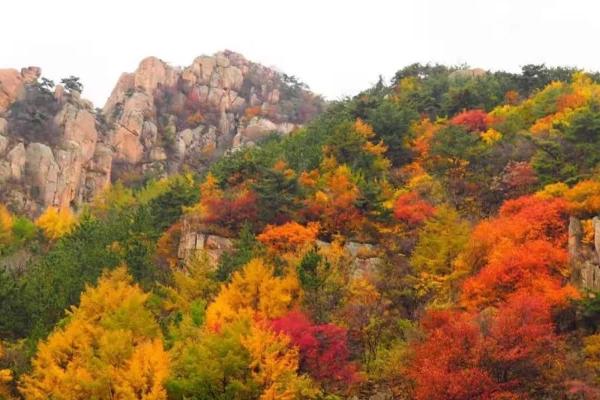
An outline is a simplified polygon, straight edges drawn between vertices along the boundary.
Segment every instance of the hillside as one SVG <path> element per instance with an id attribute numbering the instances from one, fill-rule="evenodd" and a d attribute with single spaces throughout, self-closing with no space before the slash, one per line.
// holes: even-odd
<path id="1" fill-rule="evenodd" d="M 188 68 L 174 67 L 155 57 L 144 58 L 135 72 L 122 75 L 102 110 L 81 97 L 83 86 L 74 76 L 57 85 L 42 77 L 40 68 L 32 67 L 17 70 L 0 70 L 0 200 L 14 210 L 36 216 L 49 206 L 78 208 L 91 200 L 111 183 L 120 180 L 132 185 L 139 184 L 187 169 L 200 172 L 226 152 L 254 143 L 270 133 L 287 134 L 322 110 L 324 103 L 294 78 L 252 62 L 233 52 L 227 51 L 210 56 L 199 56 Z"/>
<path id="2" fill-rule="evenodd" d="M 0 144 L 0 161 L 12 175 L 0 188 L 7 207 L 0 206 L 0 398 L 49 399 L 417 399 L 600 399 L 600 75 L 574 69 L 527 65 L 519 74 L 417 63 L 399 70 L 389 85 L 382 81 L 352 97 L 326 104 L 296 80 L 226 52 L 196 59 L 189 68 L 174 68 L 153 57 L 143 61 L 136 72 L 122 76 L 102 111 L 81 99 L 74 80 L 51 93 L 36 68 L 11 73 L 24 90 L 7 91 L 3 74 L 5 135 Z M 39 153 L 53 157 L 67 194 L 48 196 L 51 179 L 40 174 L 47 162 Z M 18 117 L 24 113 L 49 115 L 43 129 Z M 78 175 L 67 174 L 71 154 L 77 154 Z M 25 153 L 24 161 L 15 162 L 15 151 Z M 98 156 L 106 156 L 101 175 Z"/>

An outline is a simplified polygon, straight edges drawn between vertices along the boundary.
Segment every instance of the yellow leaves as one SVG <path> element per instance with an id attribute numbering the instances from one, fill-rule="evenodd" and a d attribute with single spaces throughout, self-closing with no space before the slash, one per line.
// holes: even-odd
<path id="1" fill-rule="evenodd" d="M 545 116 L 537 120 L 530 129 L 531 133 L 536 134 L 550 132 L 556 125 L 561 124 L 567 124 L 569 119 L 572 114 L 571 112 L 561 112 L 563 111 Z"/>
<path id="2" fill-rule="evenodd" d="M 329 202 L 329 198 L 326 193 L 320 190 L 315 193 L 315 201 L 320 204 L 325 205 Z"/>
<path id="3" fill-rule="evenodd" d="M 307 377 L 298 375 L 299 361 L 298 347 L 290 346 L 290 340 L 285 334 L 277 334 L 262 326 L 258 323 L 252 323 L 249 335 L 242 339 L 243 346 L 249 351 L 251 358 L 250 368 L 253 378 L 262 387 L 261 400 L 287 400 L 315 398 L 318 393 L 316 389 L 311 388 L 311 382 Z"/>
<path id="4" fill-rule="evenodd" d="M 165 291 L 166 297 L 162 307 L 168 311 L 177 310 L 186 313 L 190 312 L 195 301 L 208 301 L 215 295 L 218 290 L 218 283 L 211 278 L 214 273 L 214 267 L 206 254 L 201 253 L 188 260 L 183 270 L 179 269 L 173 271 L 173 287 L 162 287 Z"/>
<path id="5" fill-rule="evenodd" d="M 59 209 L 55 207 L 48 207 L 40 217 L 34 222 L 43 232 L 46 238 L 53 241 L 71 232 L 75 225 L 76 219 L 68 208 Z"/>
<path id="6" fill-rule="evenodd" d="M 584 338 L 583 342 L 584 346 L 583 351 L 585 356 L 585 360 L 584 364 L 594 372 L 596 377 L 596 382 L 600 384 L 600 334 L 596 334 Z"/>
<path id="7" fill-rule="evenodd" d="M 33 360 L 31 373 L 23 377 L 19 389 L 27 400 L 45 400 L 49 398 L 82 399 L 92 399 L 162 400 L 167 398 L 163 385 L 169 370 L 168 354 L 164 351 L 160 337 L 160 328 L 145 305 L 148 296 L 136 285 L 132 285 L 131 278 L 123 266 L 109 273 L 104 274 L 96 287 L 88 287 L 81 297 L 80 306 L 71 309 L 65 326 L 54 331 L 45 342 L 40 343 L 37 354 Z"/>
<path id="8" fill-rule="evenodd" d="M 356 278 L 351 281 L 349 288 L 348 298 L 350 302 L 366 305 L 374 304 L 378 301 L 380 297 L 379 293 L 373 284 L 364 278 Z"/>
<path id="9" fill-rule="evenodd" d="M 577 216 L 594 215 L 600 213 L 600 181 L 586 180 L 580 182 L 565 192 L 565 197 L 569 202 L 569 210 Z"/>
<path id="10" fill-rule="evenodd" d="M 386 151 L 387 151 L 387 146 L 382 142 L 384 141 L 380 141 L 376 144 L 369 141 L 368 141 L 363 145 L 363 149 L 368 153 L 372 154 L 376 156 L 383 156 Z M 378 161 L 382 162 L 387 161 L 387 164 L 383 164 L 378 166 L 379 167 L 384 167 L 389 164 L 389 160 L 388 160 L 383 159 Z"/>
<path id="11" fill-rule="evenodd" d="M 302 172 L 299 177 L 299 181 L 301 185 L 307 187 L 312 188 L 316 186 L 318 182 L 319 175 L 319 171 L 315 169 L 309 172 L 305 171 Z"/>
<path id="12" fill-rule="evenodd" d="M 415 139 L 411 142 L 413 151 L 417 154 L 418 158 L 426 157 L 429 152 L 430 144 L 431 140 L 435 134 L 440 128 L 441 124 L 432 122 L 429 118 L 424 118 L 419 121 L 413 123 L 411 127 L 411 131 L 414 132 Z"/>
<path id="13" fill-rule="evenodd" d="M 490 127 L 487 131 L 483 132 L 480 136 L 484 143 L 489 146 L 495 143 L 501 139 L 502 138 L 502 134 L 496 130 Z"/>
<path id="14" fill-rule="evenodd" d="M 362 147 L 365 152 L 372 154 L 379 157 L 384 155 L 387 150 L 387 146 L 381 141 L 375 144 L 368 140 L 375 136 L 375 133 L 371 125 L 370 125 L 359 118 L 357 118 L 354 124 L 354 129 L 359 135 L 365 139 L 365 142 Z M 389 161 L 384 159 L 382 160 L 377 160 L 382 164 L 376 167 L 384 168 L 389 167 Z"/>
<path id="15" fill-rule="evenodd" d="M 9 386 L 13 379 L 12 371 L 8 369 L 0 369 L 0 399 L 8 400 L 14 398 L 11 394 L 11 390 Z M 0 359 L 4 358 L 4 346 L 0 341 Z"/>
<path id="16" fill-rule="evenodd" d="M 8 243 L 12 237 L 13 217 L 4 205 L 0 204 L 0 245 Z"/>
<path id="17" fill-rule="evenodd" d="M 327 178 L 328 187 L 332 193 L 337 197 L 343 195 L 348 197 L 353 200 L 357 198 L 359 194 L 358 188 L 355 184 L 352 179 L 352 174 L 350 168 L 346 165 L 341 165 L 336 168 Z"/>
<path id="18" fill-rule="evenodd" d="M 595 228 L 592 219 L 587 219 L 582 221 L 582 225 L 583 233 L 582 242 L 586 244 L 593 245 L 595 236 Z"/>
<path id="19" fill-rule="evenodd" d="M 544 187 L 541 191 L 539 191 L 535 194 L 536 196 L 544 199 L 560 197 L 564 197 L 565 194 L 569 189 L 568 185 L 562 182 L 557 183 L 549 184 Z"/>
<path id="20" fill-rule="evenodd" d="M 115 392 L 119 395 L 117 398 L 125 400 L 162 400 L 167 398 L 166 390 L 163 385 L 169 374 L 169 370 L 170 362 L 168 354 L 164 351 L 161 339 L 153 339 L 155 340 L 144 342 L 136 347 L 131 357 L 123 368 L 116 369 L 114 374 L 115 386 Z"/>
<path id="21" fill-rule="evenodd" d="M 212 173 L 208 173 L 208 174 L 203 182 L 200 186 L 200 190 L 202 198 L 215 197 L 221 197 L 222 193 L 221 189 L 218 187 L 219 183 Z"/>
<path id="22" fill-rule="evenodd" d="M 357 118 L 354 124 L 354 128 L 357 133 L 367 140 L 373 137 L 375 134 L 372 127 L 361 119 Z"/>
<path id="23" fill-rule="evenodd" d="M 286 313 L 292 306 L 301 293 L 296 276 L 290 273 L 281 277 L 275 277 L 271 268 L 266 266 L 260 259 L 253 259 L 242 270 L 234 273 L 231 283 L 223 287 L 214 301 L 207 309 L 206 318 L 208 327 L 214 328 L 233 321 L 245 315 L 256 315 L 270 319 L 278 317 Z"/>
<path id="24" fill-rule="evenodd" d="M 440 182 L 425 171 L 412 176 L 408 182 L 406 187 L 408 191 L 417 193 L 423 197 L 430 199 L 433 201 L 441 202 L 444 197 L 444 190 Z M 401 194 L 406 193 L 406 191 L 397 191 L 396 197 Z"/>

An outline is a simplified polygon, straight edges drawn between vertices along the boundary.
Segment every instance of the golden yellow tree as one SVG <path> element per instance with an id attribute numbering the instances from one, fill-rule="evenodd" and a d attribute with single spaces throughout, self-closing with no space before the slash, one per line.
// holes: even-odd
<path id="1" fill-rule="evenodd" d="M 249 351 L 251 358 L 250 368 L 254 379 L 262 389 L 260 400 L 282 400 L 311 399 L 316 397 L 319 392 L 309 378 L 303 375 L 298 375 L 299 361 L 298 347 L 290 346 L 290 340 L 285 334 L 277 334 L 262 326 L 258 323 L 253 323 L 250 329 L 250 333 L 241 341 L 245 348 Z"/>
<path id="2" fill-rule="evenodd" d="M 254 259 L 247 264 L 241 271 L 234 273 L 231 283 L 223 287 L 213 303 L 207 308 L 206 321 L 209 327 L 219 326 L 237 319 L 241 315 L 257 315 L 267 318 L 275 318 L 281 316 L 290 309 L 300 294 L 300 289 L 296 276 L 290 273 L 282 277 L 275 277 L 271 268 L 266 266 L 262 260 Z"/>
<path id="3" fill-rule="evenodd" d="M 65 235 L 71 232 L 75 225 L 76 220 L 70 209 L 66 208 L 59 209 L 55 207 L 48 207 L 41 216 L 37 219 L 35 223 L 43 232 L 46 238 L 50 240 L 56 240 Z"/>
<path id="4" fill-rule="evenodd" d="M 0 369 L 0 399 L 5 400 L 9 400 L 14 398 L 12 394 L 11 383 L 13 380 L 12 370 L 8 369 Z M 3 345 L 0 341 L 0 358 L 1 360 L 5 354 Z"/>
<path id="5" fill-rule="evenodd" d="M 163 384 L 169 373 L 169 358 L 162 345 L 160 328 L 145 304 L 149 297 L 132 280 L 123 266 L 110 272 L 104 274 L 96 287 L 88 287 L 81 297 L 80 305 L 69 310 L 66 325 L 55 330 L 46 341 L 42 342 L 32 363 L 32 372 L 23 377 L 19 389 L 26 400 L 58 399 L 95 399 L 158 400 L 167 399 Z"/>
<path id="6" fill-rule="evenodd" d="M 13 219 L 10 213 L 4 205 L 0 204 L 0 245 L 9 243 L 12 236 Z"/>

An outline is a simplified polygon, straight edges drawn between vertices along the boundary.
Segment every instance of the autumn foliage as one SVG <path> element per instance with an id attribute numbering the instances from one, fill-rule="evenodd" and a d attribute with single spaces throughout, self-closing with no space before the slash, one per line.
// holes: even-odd
<path id="1" fill-rule="evenodd" d="M 240 318 L 240 316 L 256 316 L 269 319 L 281 316 L 291 309 L 299 294 L 299 288 L 297 280 L 293 275 L 278 277 L 274 276 L 272 268 L 259 259 L 251 260 L 241 271 L 234 274 L 230 283 L 222 288 L 212 304 L 207 308 L 206 319 L 208 326 L 218 329 L 222 325 Z"/>
<path id="2" fill-rule="evenodd" d="M 475 109 L 462 112 L 453 117 L 450 122 L 455 125 L 463 126 L 470 131 L 477 131 L 484 132 L 487 128 L 488 114 L 483 110 L 479 109 Z"/>
<path id="3" fill-rule="evenodd" d="M 422 322 L 426 336 L 423 342 L 416 345 L 414 359 L 410 372 L 416 382 L 415 398 L 424 400 L 449 399 L 513 399 L 528 398 L 528 393 L 552 392 L 564 358 L 564 351 L 560 338 L 554 334 L 549 305 L 540 297 L 524 294 L 515 297 L 491 315 L 478 318 L 474 314 L 448 311 L 430 312 Z M 548 375 L 545 371 L 555 370 L 555 375 Z"/>
<path id="4" fill-rule="evenodd" d="M 360 193 L 359 189 L 352 178 L 350 169 L 346 166 L 337 166 L 331 171 L 326 173 L 322 178 L 323 184 L 319 190 L 306 200 L 306 208 L 305 213 L 309 218 L 318 220 L 326 231 L 332 233 L 346 233 L 358 228 L 362 222 L 363 218 L 361 211 L 357 208 L 356 203 L 359 197 Z"/>
<path id="5" fill-rule="evenodd" d="M 148 295 L 132 282 L 124 267 L 103 275 L 96 287 L 90 287 L 82 294 L 80 305 L 71 309 L 65 326 L 56 330 L 47 340 L 40 344 L 31 373 L 23 377 L 20 389 L 26 399 L 71 398 L 86 398 L 109 399 L 115 397 L 137 399 L 167 399 L 163 384 L 169 374 L 169 358 L 163 347 L 160 330 L 146 306 Z"/>
<path id="6" fill-rule="evenodd" d="M 63 208 L 59 209 L 55 207 L 48 207 L 40 217 L 36 220 L 36 224 L 43 232 L 46 237 L 50 240 L 56 240 L 70 232 L 74 227 L 76 220 L 69 208 Z"/>
<path id="7" fill-rule="evenodd" d="M 295 222 L 289 222 L 279 226 L 267 226 L 263 232 L 257 236 L 257 239 L 271 249 L 276 252 L 286 253 L 299 251 L 309 245 L 314 244 L 319 229 L 318 224 L 312 223 L 305 227 Z"/>
<path id="8" fill-rule="evenodd" d="M 221 190 L 217 181 L 210 173 L 200 187 L 201 195 L 200 203 L 197 206 L 198 213 L 203 223 L 221 226 L 232 229 L 239 229 L 244 222 L 255 220 L 258 212 L 256 201 L 256 196 L 252 190 L 248 188 L 236 188 L 235 190 L 225 191 Z"/>
<path id="9" fill-rule="evenodd" d="M 300 351 L 301 369 L 316 379 L 333 388 L 342 389 L 347 389 L 358 380 L 356 366 L 349 361 L 349 351 L 347 347 L 347 334 L 345 329 L 333 324 L 314 325 L 305 314 L 299 311 L 293 311 L 271 322 L 271 326 L 274 331 L 283 333 L 290 337 L 292 345 L 298 346 Z"/>
<path id="10" fill-rule="evenodd" d="M 394 215 L 397 219 L 406 223 L 409 225 L 418 225 L 434 214 L 435 208 L 430 203 L 423 199 L 418 194 L 410 192 L 412 193 L 401 194 L 396 200 L 394 204 Z"/>
<path id="11" fill-rule="evenodd" d="M 220 153 L 237 138 L 219 131 L 225 116 L 243 137 L 245 126 L 258 117 L 295 125 L 289 134 L 269 135 L 218 157 L 203 157 L 194 139 L 185 156 L 128 169 L 118 163 L 114 172 L 122 178 L 82 207 L 41 210 L 37 190 L 29 190 L 34 201 L 23 201 L 13 178 L 0 187 L 0 216 L 0 399 L 228 400 L 365 399 L 432 400 L 599 400 L 600 392 L 600 294 L 598 290 L 597 218 L 600 214 L 600 74 L 526 64 L 521 73 L 414 64 L 356 96 L 331 103 L 321 116 L 308 123 L 302 116 L 315 114 L 312 96 L 296 78 L 269 71 L 269 83 L 253 88 L 262 70 L 227 51 L 219 55 L 212 75 L 240 67 L 244 79 L 237 93 L 251 102 L 238 98 L 225 114 L 208 105 L 201 83 L 182 79 L 145 94 L 155 112 L 143 114 L 144 124 L 155 123 L 168 156 L 179 153 L 176 141 L 187 127 L 211 135 L 216 126 Z M 23 99 L 6 114 L 9 145 L 19 143 L 19 113 L 29 109 L 26 97 L 50 84 L 28 85 Z M 97 114 L 99 127 L 109 129 L 115 116 Z M 191 169 L 190 173 L 171 175 L 173 167 Z M 194 63 L 203 67 L 212 65 L 203 58 Z M 140 89 L 129 89 L 125 100 Z"/>
<path id="12" fill-rule="evenodd" d="M 5 244 L 9 242 L 12 235 L 13 219 L 12 215 L 10 213 L 4 205 L 0 204 L 0 245 Z"/>

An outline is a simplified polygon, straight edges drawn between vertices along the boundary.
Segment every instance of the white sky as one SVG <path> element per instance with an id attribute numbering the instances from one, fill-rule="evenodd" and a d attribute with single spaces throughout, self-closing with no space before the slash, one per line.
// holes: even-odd
<path id="1" fill-rule="evenodd" d="M 354 94 L 376 82 L 379 74 L 390 79 L 396 70 L 414 62 L 467 63 L 473 67 L 517 71 L 521 65 L 529 63 L 576 66 L 590 70 L 600 70 L 598 46 L 600 41 L 599 2 L 592 0 L 337 0 L 304 0 L 300 1 L 270 0 L 116 0 L 2 0 L 0 68 L 34 65 L 42 67 L 43 75 L 55 80 L 72 74 L 80 77 L 85 87 L 83 95 L 102 107 L 121 73 L 134 70 L 142 58 L 153 54 L 175 65 L 189 65 L 196 56 L 227 49 L 242 53 L 249 59 L 297 76 L 315 91 L 331 99 Z"/>

